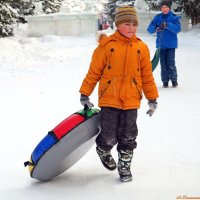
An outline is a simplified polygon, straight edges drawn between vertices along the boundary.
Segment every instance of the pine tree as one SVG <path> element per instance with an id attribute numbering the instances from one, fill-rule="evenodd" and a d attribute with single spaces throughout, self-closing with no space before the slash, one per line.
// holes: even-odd
<path id="1" fill-rule="evenodd" d="M 54 13 L 59 12 L 61 5 L 62 0 L 44 0 L 42 3 L 43 8 L 43 12 L 46 14 Z"/>
<path id="2" fill-rule="evenodd" d="M 0 0 L 0 37 L 5 37 L 14 35 L 13 34 L 13 25 L 15 22 L 18 15 L 17 11 L 13 9 L 10 5 L 11 1 L 9 0 Z"/>
<path id="3" fill-rule="evenodd" d="M 187 16 L 191 18 L 192 25 L 194 25 L 200 23 L 200 1 L 198 0 L 181 0 L 181 4 Z"/>
<path id="4" fill-rule="evenodd" d="M 12 0 L 11 5 L 14 9 L 17 9 L 20 16 L 31 15 L 35 14 L 34 13 L 35 8 L 34 1 L 35 0 Z"/>
<path id="5" fill-rule="evenodd" d="M 108 3 L 104 4 L 104 12 L 108 17 L 110 20 L 114 21 L 115 17 L 115 11 L 117 7 L 128 6 L 134 6 L 135 0 L 108 0 Z"/>
<path id="6" fill-rule="evenodd" d="M 107 15 L 108 20 L 109 24 L 110 27 L 113 28 L 113 23 L 115 19 L 115 12 L 117 7 L 130 6 L 134 6 L 135 0 L 108 0 L 108 2 L 104 4 L 103 3 L 104 7 L 103 13 L 106 15 Z"/>
<path id="7" fill-rule="evenodd" d="M 154 0 L 146 0 L 147 5 L 148 5 L 150 10 L 156 10 L 154 11 L 160 10 L 160 1 Z"/>

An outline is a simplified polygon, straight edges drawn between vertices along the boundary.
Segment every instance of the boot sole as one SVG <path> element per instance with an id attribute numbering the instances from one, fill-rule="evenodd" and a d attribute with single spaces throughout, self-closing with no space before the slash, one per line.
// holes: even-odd
<path id="1" fill-rule="evenodd" d="M 100 159 L 102 163 L 105 168 L 111 171 L 114 171 L 117 167 L 118 166 L 110 167 L 108 166 Z"/>
<path id="2" fill-rule="evenodd" d="M 121 182 L 128 182 L 132 181 L 132 177 L 120 177 Z"/>

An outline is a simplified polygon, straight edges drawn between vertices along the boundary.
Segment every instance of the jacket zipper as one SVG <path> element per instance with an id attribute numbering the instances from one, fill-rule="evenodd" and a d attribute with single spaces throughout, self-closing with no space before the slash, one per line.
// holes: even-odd
<path id="1" fill-rule="evenodd" d="M 139 73 L 140 70 L 140 58 L 141 56 L 139 48 L 137 51 L 138 59 L 138 68 L 137 69 Z"/>

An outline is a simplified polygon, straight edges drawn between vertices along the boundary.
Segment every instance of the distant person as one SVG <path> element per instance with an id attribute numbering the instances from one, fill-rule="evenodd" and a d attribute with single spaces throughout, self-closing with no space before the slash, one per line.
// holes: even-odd
<path id="1" fill-rule="evenodd" d="M 160 7 L 162 13 L 156 15 L 149 25 L 147 30 L 150 34 L 157 33 L 156 46 L 158 48 L 160 48 L 160 53 L 161 75 L 161 79 L 163 83 L 163 87 L 167 89 L 170 79 L 172 83 L 172 87 L 176 87 L 178 86 L 177 77 L 178 77 L 177 73 L 177 69 L 175 63 L 175 50 L 178 46 L 178 42 L 177 35 L 181 30 L 180 17 L 175 15 L 171 10 L 171 2 L 166 0 L 165 0 L 161 2 Z"/>
<path id="2" fill-rule="evenodd" d="M 96 150 L 105 168 L 110 170 L 114 170 L 118 167 L 118 171 L 121 181 L 125 182 L 132 180 L 131 163 L 133 155 L 133 150 L 137 147 L 136 139 L 138 132 L 136 120 L 137 120 L 137 111 L 140 106 L 143 92 L 148 101 L 149 109 L 146 113 L 151 116 L 157 108 L 158 91 L 153 76 L 149 50 L 146 44 L 136 37 L 136 33 L 138 26 L 138 19 L 136 11 L 133 7 L 121 7 L 116 10 L 115 23 L 117 29 L 114 34 L 108 36 L 104 35 L 100 38 L 98 47 L 94 51 L 88 72 L 82 83 L 80 90 L 81 96 L 80 101 L 83 106 L 87 105 L 88 109 L 93 107 L 93 105 L 90 101 L 89 97 L 99 81 L 98 104 L 101 109 L 101 117 L 100 121 L 101 127 L 101 131 L 96 140 Z M 111 154 L 111 150 L 117 143 L 118 159 L 118 166 Z"/>

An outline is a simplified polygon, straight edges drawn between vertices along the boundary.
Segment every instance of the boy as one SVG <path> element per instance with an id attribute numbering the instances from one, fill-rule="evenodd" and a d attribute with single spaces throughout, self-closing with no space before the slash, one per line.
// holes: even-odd
<path id="1" fill-rule="evenodd" d="M 161 49 L 160 50 L 160 54 L 161 74 L 161 79 L 163 83 L 163 87 L 166 88 L 168 87 L 168 82 L 171 80 L 173 88 L 178 86 L 177 77 L 177 70 L 175 64 L 175 49 L 178 46 L 177 35 L 181 30 L 180 17 L 176 16 L 171 10 L 171 2 L 166 0 L 165 0 L 161 2 L 160 6 L 162 13 L 156 15 L 150 24 L 147 30 L 150 34 L 157 32 L 156 47 Z"/>
<path id="2" fill-rule="evenodd" d="M 99 45 L 94 51 L 89 70 L 84 80 L 80 89 L 81 96 L 80 100 L 82 105 L 92 108 L 94 106 L 90 101 L 89 97 L 93 91 L 98 81 L 99 83 L 98 96 L 99 94 L 98 103 L 99 107 L 101 107 L 101 118 L 100 122 L 101 126 L 101 132 L 96 139 L 96 150 L 103 164 L 107 169 L 112 170 L 116 169 L 117 165 L 111 154 L 111 150 L 117 143 L 118 158 L 118 171 L 121 181 L 132 181 L 132 175 L 130 169 L 133 152 L 137 145 L 136 140 L 138 132 L 136 121 L 137 117 L 137 110 L 140 106 L 143 91 L 146 97 L 150 101 L 148 102 L 150 109 L 146 112 L 151 116 L 157 107 L 157 101 L 158 93 L 151 70 L 151 65 L 148 47 L 139 39 L 135 36 L 138 25 L 138 20 L 136 10 L 132 7 L 122 7 L 117 9 L 115 18 L 115 22 L 117 29 L 115 33 L 108 37 L 104 35 L 99 41 Z"/>

